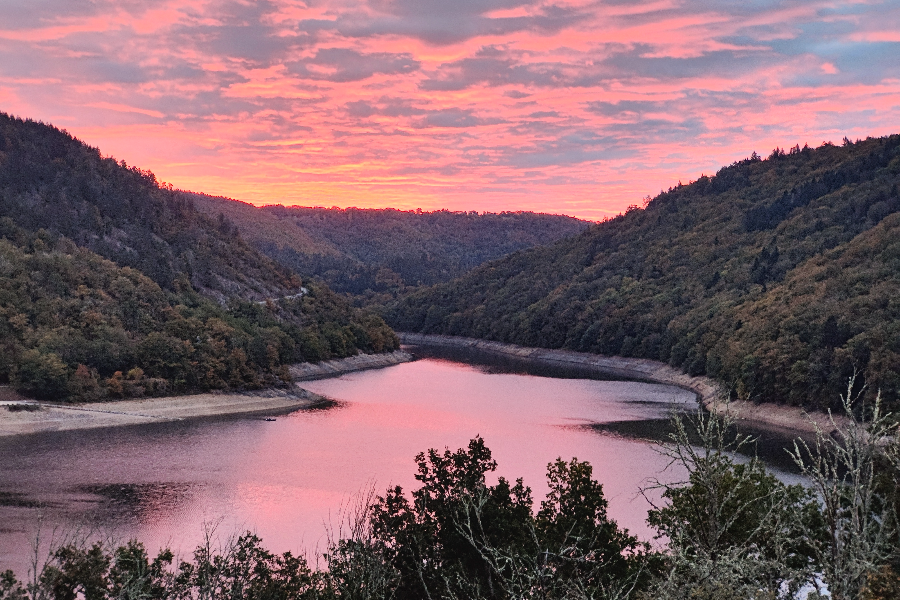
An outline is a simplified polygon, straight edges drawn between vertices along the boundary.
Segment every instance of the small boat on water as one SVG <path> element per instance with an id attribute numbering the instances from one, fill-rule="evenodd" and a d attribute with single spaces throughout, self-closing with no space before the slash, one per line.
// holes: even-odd
<path id="1" fill-rule="evenodd" d="M 276 421 L 276 418 L 271 417 L 267 417 L 263 419 L 265 421 L 272 422 Z"/>

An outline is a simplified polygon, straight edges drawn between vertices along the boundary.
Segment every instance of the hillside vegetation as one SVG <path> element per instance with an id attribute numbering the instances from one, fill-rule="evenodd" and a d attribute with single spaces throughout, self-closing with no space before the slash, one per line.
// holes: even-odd
<path id="1" fill-rule="evenodd" d="M 0 217 L 9 217 L 20 227 L 32 232 L 42 229 L 65 236 L 77 244 L 122 265 L 136 268 L 166 289 L 171 289 L 179 276 L 186 275 L 195 289 L 219 300 L 237 296 L 259 300 L 295 293 L 299 283 L 288 270 L 271 261 L 244 242 L 226 223 L 216 222 L 195 209 L 188 195 L 159 185 L 154 174 L 101 155 L 99 150 L 88 146 L 65 132 L 45 124 L 16 118 L 0 113 Z"/>
<path id="2" fill-rule="evenodd" d="M 229 199 L 194 195 L 194 205 L 212 217 L 233 223 L 245 239 L 268 256 L 296 272 L 321 278 L 335 291 L 365 297 L 372 301 L 384 301 L 388 296 L 415 286 L 436 284 L 457 277 L 479 265 L 518 250 L 552 242 L 585 230 L 589 223 L 568 216 L 518 212 L 489 213 L 438 211 L 430 212 L 384 209 L 284 207 L 280 206 L 256 207 Z"/>
<path id="3" fill-rule="evenodd" d="M 323 285 L 306 283 L 244 242 L 230 224 L 214 221 L 196 210 L 187 196 L 158 185 L 153 175 L 108 158 L 54 127 L 0 114 L 0 382 L 11 381 L 22 391 L 38 398 L 87 400 L 214 389 L 257 387 L 287 379 L 285 364 L 395 349 L 399 341 L 380 317 L 355 309 Z"/>
<path id="4" fill-rule="evenodd" d="M 886 399 L 897 402 L 900 377 L 900 134 L 886 138 L 775 151 L 765 161 L 755 154 L 687 185 L 679 185 L 618 217 L 590 228 L 582 234 L 487 263 L 457 280 L 414 292 L 387 310 L 387 321 L 400 330 L 469 336 L 533 346 L 560 348 L 661 360 L 695 375 L 705 374 L 722 380 L 736 397 L 761 401 L 779 401 L 810 407 L 824 407 L 835 403 L 849 376 L 858 371 L 858 380 L 873 395 L 879 388 Z"/>

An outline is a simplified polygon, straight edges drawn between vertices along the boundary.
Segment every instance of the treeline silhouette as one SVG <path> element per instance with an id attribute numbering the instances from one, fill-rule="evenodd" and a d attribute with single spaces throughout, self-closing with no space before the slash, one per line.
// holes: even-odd
<path id="1" fill-rule="evenodd" d="M 456 280 L 412 292 L 384 311 L 388 322 L 401 331 L 471 336 L 531 346 L 560 348 L 665 361 L 688 372 L 718 378 L 737 398 L 823 408 L 836 404 L 846 378 L 856 372 L 870 395 L 881 389 L 887 401 L 898 402 L 900 386 L 900 134 L 882 138 L 775 151 L 765 160 L 755 154 L 687 185 L 678 185 L 579 235 L 487 263 Z"/>

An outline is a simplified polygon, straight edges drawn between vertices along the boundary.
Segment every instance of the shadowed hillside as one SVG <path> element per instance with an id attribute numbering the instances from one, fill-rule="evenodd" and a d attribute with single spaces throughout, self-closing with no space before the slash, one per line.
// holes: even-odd
<path id="1" fill-rule="evenodd" d="M 233 200 L 196 195 L 193 200 L 198 208 L 215 218 L 222 216 L 233 223 L 247 240 L 267 255 L 297 272 L 322 278 L 333 290 L 378 299 L 381 294 L 394 293 L 410 287 L 448 281 L 483 263 L 522 249 L 549 243 L 584 230 L 590 224 L 572 217 L 524 212 L 487 213 L 438 211 L 432 212 L 347 208 L 349 209 L 271 206 L 259 208 Z"/>
<path id="2" fill-rule="evenodd" d="M 323 285 L 307 283 L 244 242 L 228 222 L 212 220 L 195 209 L 189 196 L 158 185 L 152 174 L 105 157 L 64 132 L 44 124 L 12 118 L 0 112 L 0 382 L 10 381 L 20 390 L 39 398 L 88 400 L 214 389 L 257 387 L 288 379 L 286 364 L 395 349 L 399 341 L 380 317 L 355 309 Z"/>
<path id="3" fill-rule="evenodd" d="M 861 372 L 871 394 L 880 389 L 887 398 L 897 401 L 900 376 L 900 135 L 858 142 L 773 152 L 765 161 L 755 155 L 724 168 L 714 176 L 672 188 L 649 201 L 644 209 L 634 208 L 579 235 L 491 262 L 452 282 L 417 291 L 391 307 L 387 320 L 399 330 L 480 337 L 531 346 L 555 347 L 663 360 L 692 374 L 706 374 L 724 381 L 737 397 L 822 407 L 835 403 L 853 371 Z"/>
<path id="4" fill-rule="evenodd" d="M 159 185 L 153 174 L 107 157 L 61 130 L 38 122 L 16 119 L 0 112 L 0 217 L 10 217 L 18 226 L 30 231 L 42 229 L 61 235 L 121 265 L 134 267 L 168 290 L 180 275 L 186 275 L 195 288 L 221 301 L 234 296 L 257 299 L 284 295 L 295 292 L 300 283 L 290 272 L 251 248 L 226 223 L 216 222 L 195 210 L 189 196 Z"/>

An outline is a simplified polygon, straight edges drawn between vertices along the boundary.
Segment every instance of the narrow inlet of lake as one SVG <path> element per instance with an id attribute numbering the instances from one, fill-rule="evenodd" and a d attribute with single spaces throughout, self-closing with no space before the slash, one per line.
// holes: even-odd
<path id="1" fill-rule="evenodd" d="M 383 369 L 352 373 L 336 378 L 301 383 L 302 387 L 335 400 L 330 407 L 278 416 L 275 421 L 244 417 L 47 434 L 0 439 L 0 569 L 11 568 L 24 577 L 30 544 L 39 528 L 45 540 L 78 532 L 124 540 L 137 537 L 152 552 L 166 546 L 187 557 L 204 536 L 204 527 L 214 526 L 221 539 L 248 529 L 258 534 L 270 551 L 316 552 L 324 550 L 326 526 L 339 527 L 341 507 L 368 488 L 380 493 L 392 485 L 416 488 L 414 455 L 429 448 L 461 448 L 476 435 L 482 436 L 500 466 L 493 477 L 523 478 L 539 503 L 546 491 L 546 465 L 558 457 L 590 461 L 608 499 L 610 516 L 644 540 L 653 539 L 645 523 L 648 501 L 639 491 L 655 478 L 671 481 L 682 478 L 683 472 L 664 469 L 667 462 L 639 432 L 667 418 L 673 406 L 694 410 L 694 394 L 675 387 L 644 383 L 553 378 L 505 372 L 449 360 L 428 358 Z M 629 436 L 596 425 L 628 423 Z"/>

